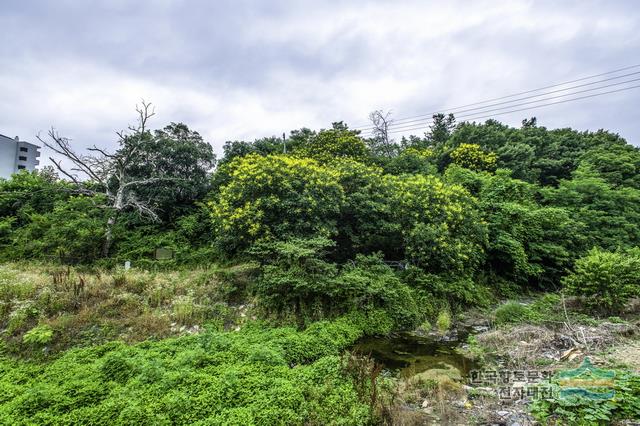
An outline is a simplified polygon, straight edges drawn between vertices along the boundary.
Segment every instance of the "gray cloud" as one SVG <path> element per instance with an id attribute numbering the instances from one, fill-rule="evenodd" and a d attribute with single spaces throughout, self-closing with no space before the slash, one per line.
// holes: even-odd
<path id="1" fill-rule="evenodd" d="M 460 105 L 630 65 L 640 57 L 640 18 L 635 1 L 526 1 L 378 2 L 246 1 L 165 0 L 157 1 L 106 0 L 93 2 L 5 0 L 0 9 L 0 54 L 5 59 L 0 69 L 0 132 L 33 140 L 36 133 L 53 125 L 83 147 L 95 144 L 112 148 L 115 142 L 114 131 L 124 128 L 134 118 L 133 105 L 142 98 L 155 102 L 159 114 L 154 123 L 159 128 L 172 121 L 183 121 L 202 133 L 219 152 L 224 140 L 265 136 L 304 126 L 325 127 L 337 119 L 360 125 L 372 109 L 392 109 L 396 117 L 412 116 L 445 106 Z M 640 94 L 638 90 L 521 113 L 495 117 L 509 124 L 518 124 L 523 117 L 537 115 L 542 126 L 587 129 L 608 128 L 640 145 L 640 121 L 637 116 Z"/>

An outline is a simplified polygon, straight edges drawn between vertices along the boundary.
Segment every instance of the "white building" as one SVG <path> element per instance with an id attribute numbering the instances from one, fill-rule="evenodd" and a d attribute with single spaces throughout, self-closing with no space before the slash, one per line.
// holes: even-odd
<path id="1" fill-rule="evenodd" d="M 16 173 L 23 169 L 33 171 L 39 163 L 40 147 L 24 141 L 20 141 L 18 136 L 11 138 L 0 134 L 0 178 L 10 178 L 12 174 Z"/>

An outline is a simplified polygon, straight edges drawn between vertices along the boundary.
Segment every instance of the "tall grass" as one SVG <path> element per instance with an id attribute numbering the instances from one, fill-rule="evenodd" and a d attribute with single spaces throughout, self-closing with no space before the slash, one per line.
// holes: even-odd
<path id="1" fill-rule="evenodd" d="M 47 352 L 62 350 L 73 345 L 93 344 L 108 340 L 117 339 L 133 342 L 153 338 L 161 338 L 185 332 L 185 327 L 204 324 L 211 321 L 218 325 L 234 325 L 233 309 L 229 309 L 231 289 L 235 288 L 234 280 L 240 280 L 232 270 L 219 268 L 214 270 L 186 270 L 167 272 L 151 272 L 133 269 L 127 270 L 79 269 L 46 264 L 11 263 L 0 265 L 0 330 L 7 349 L 17 354 L 29 354 L 33 346 L 25 344 L 23 335 L 37 327 L 49 327 L 52 331 L 52 338 L 47 343 Z"/>

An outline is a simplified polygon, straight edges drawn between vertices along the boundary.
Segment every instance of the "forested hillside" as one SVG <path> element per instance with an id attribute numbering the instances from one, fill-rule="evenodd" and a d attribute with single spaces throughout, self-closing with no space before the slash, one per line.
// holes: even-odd
<path id="1" fill-rule="evenodd" d="M 0 182 L 0 322 L 2 334 L 0 417 L 3 424 L 181 424 L 399 424 L 409 384 L 399 387 L 396 376 L 381 374 L 374 360 L 347 352 L 361 337 L 437 327 L 442 335 L 472 310 L 488 318 L 492 329 L 526 323 L 552 327 L 546 319 L 575 326 L 615 318 L 637 332 L 637 300 L 640 296 L 640 150 L 613 132 L 544 128 L 531 118 L 515 129 L 495 121 L 456 124 L 453 117 L 436 116 L 428 133 L 392 142 L 384 135 L 369 137 L 339 122 L 324 130 L 294 129 L 287 137 L 227 142 L 220 159 L 198 133 L 175 122 L 156 132 L 142 126 L 121 137 L 117 152 L 78 152 L 61 136 L 52 134 L 48 143 L 64 153 L 64 146 L 90 171 L 76 177 L 68 158 L 60 167 L 20 173 Z M 618 403 L 593 422 L 640 417 L 640 380 L 630 378 Z M 588 404 L 559 409 L 553 401 L 533 408 L 537 419 L 572 422 L 565 409 L 590 425 Z M 480 340 L 468 340 L 467 351 L 485 352 L 478 362 L 488 362 L 492 355 Z M 154 254 L 160 247 L 174 253 L 170 259 L 156 260 Z M 535 304 L 499 303 L 526 297 L 535 300 Z M 134 269 L 122 269 L 127 260 Z"/>

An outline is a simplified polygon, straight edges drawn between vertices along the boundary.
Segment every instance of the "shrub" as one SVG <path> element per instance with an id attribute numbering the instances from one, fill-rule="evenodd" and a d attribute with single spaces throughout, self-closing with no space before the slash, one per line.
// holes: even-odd
<path id="1" fill-rule="evenodd" d="M 133 366 L 126 357 L 125 355 L 119 352 L 114 352 L 107 355 L 104 359 L 100 368 L 102 374 L 103 380 L 108 381 L 125 382 L 133 375 Z"/>
<path id="2" fill-rule="evenodd" d="M 442 306 L 448 306 L 453 312 L 473 306 L 486 306 L 490 304 L 493 296 L 489 288 L 478 283 L 471 277 L 448 275 L 439 275 L 427 273 L 416 267 L 410 266 L 404 274 L 404 281 L 421 293 L 424 297 L 420 304 L 428 304 L 436 308 Z M 428 315 L 436 316 L 437 308 L 435 312 L 424 312 Z"/>
<path id="3" fill-rule="evenodd" d="M 629 299 L 640 294 L 640 250 L 636 249 L 628 252 L 610 252 L 594 248 L 585 256 L 576 261 L 574 271 L 563 280 L 564 286 L 569 293 L 581 297 L 586 307 L 595 312 L 606 314 L 620 313 Z"/>
<path id="4" fill-rule="evenodd" d="M 345 306 L 357 306 L 371 309 L 380 308 L 386 310 L 395 323 L 395 328 L 406 329 L 412 328 L 417 324 L 420 313 L 416 302 L 414 293 L 387 265 L 383 263 L 381 255 L 364 256 L 358 255 L 354 264 L 344 268 L 338 279 L 339 295 Z"/>
<path id="5" fill-rule="evenodd" d="M 392 323 L 383 310 L 368 313 L 355 312 L 334 320 L 315 323 L 302 332 L 289 327 L 271 328 L 261 323 L 251 323 L 238 332 L 207 332 L 200 335 L 145 342 L 132 346 L 116 343 L 68 351 L 47 364 L 20 362 L 0 357 L 0 417 L 3 424 L 249 424 L 334 424 L 355 425 L 372 424 L 371 393 L 361 394 L 352 378 L 342 371 L 339 354 L 367 333 L 389 333 Z"/>
<path id="6" fill-rule="evenodd" d="M 485 152 L 479 145 L 475 144 L 463 143 L 453 150 L 450 154 L 452 162 L 460 166 L 473 170 L 482 171 L 482 170 L 491 171 L 495 170 L 496 168 L 497 157 L 495 153 L 489 152 Z"/>
<path id="7" fill-rule="evenodd" d="M 452 321 L 450 311 L 445 309 L 446 310 L 443 310 L 439 313 L 436 321 L 436 325 L 438 329 L 441 333 L 444 333 L 450 329 Z"/>
<path id="8" fill-rule="evenodd" d="M 32 346 L 44 346 L 51 342 L 53 338 L 53 332 L 52 328 L 48 325 L 44 324 L 45 325 L 40 325 L 33 328 L 24 334 L 23 338 L 23 342 Z"/>
<path id="9" fill-rule="evenodd" d="M 264 238 L 273 237 L 280 239 L 293 235 L 304 236 L 325 235 L 329 232 L 334 232 L 335 224 L 344 195 L 344 191 L 337 181 L 337 172 L 307 158 L 300 159 L 283 156 L 260 157 L 254 154 L 231 161 L 229 165 L 233 179 L 221 188 L 215 200 L 209 203 L 218 246 L 222 252 L 232 255 L 248 248 L 254 243 Z"/>
<path id="10" fill-rule="evenodd" d="M 499 325 L 521 323 L 531 321 L 535 315 L 529 306 L 516 302 L 508 302 L 501 305 L 494 311 L 495 323 Z"/>

